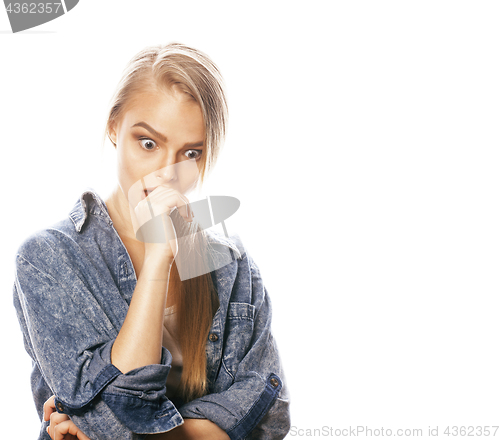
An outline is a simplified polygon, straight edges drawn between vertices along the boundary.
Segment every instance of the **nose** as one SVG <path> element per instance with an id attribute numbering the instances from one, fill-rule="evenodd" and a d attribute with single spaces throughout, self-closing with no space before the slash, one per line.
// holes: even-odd
<path id="1" fill-rule="evenodd" d="M 170 183 L 176 181 L 178 178 L 178 171 L 177 169 L 179 164 L 174 161 L 169 161 L 166 166 L 156 171 L 156 177 L 163 183 Z"/>

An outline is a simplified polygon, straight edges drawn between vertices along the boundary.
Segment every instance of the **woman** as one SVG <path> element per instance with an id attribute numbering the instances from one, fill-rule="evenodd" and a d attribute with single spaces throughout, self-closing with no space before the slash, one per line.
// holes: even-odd
<path id="1" fill-rule="evenodd" d="M 289 403 L 279 356 L 271 331 L 271 305 L 259 271 L 237 235 L 228 237 L 205 228 L 195 219 L 186 194 L 201 183 L 216 162 L 227 125 L 226 102 L 219 70 L 204 53 L 179 44 L 145 48 L 131 60 L 113 98 L 105 131 L 117 151 L 118 186 L 105 201 L 93 190 L 84 191 L 66 219 L 31 236 L 18 248 L 14 300 L 26 348 L 33 361 L 32 388 L 39 417 L 45 416 L 39 438 L 94 439 L 243 439 L 282 439 L 289 430 Z"/>

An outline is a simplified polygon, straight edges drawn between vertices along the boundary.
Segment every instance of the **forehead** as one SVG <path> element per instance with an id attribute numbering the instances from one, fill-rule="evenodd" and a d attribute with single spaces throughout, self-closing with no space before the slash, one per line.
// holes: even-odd
<path id="1" fill-rule="evenodd" d="M 186 130 L 197 136 L 202 136 L 205 130 L 205 126 L 201 109 L 197 102 L 193 100 L 190 96 L 180 91 L 173 90 L 170 92 L 158 90 L 148 90 L 132 95 L 125 105 L 119 122 L 123 122 L 131 125 L 141 121 L 146 122 L 159 130 L 164 129 L 182 131 Z"/>
<path id="2" fill-rule="evenodd" d="M 172 87 L 167 89 L 154 88 L 150 88 L 134 92 L 125 103 L 124 108 L 125 112 L 134 111 L 142 111 L 145 109 L 154 107 L 155 108 L 170 104 L 172 105 L 179 104 L 185 105 L 188 104 L 199 107 L 197 102 L 189 95 L 180 91 L 176 88 Z"/>
<path id="3" fill-rule="evenodd" d="M 141 98 L 143 95 L 156 96 L 162 96 L 175 97 L 177 100 L 190 101 L 196 102 L 196 100 L 187 88 L 181 84 L 177 83 L 172 83 L 170 84 L 158 82 L 152 79 L 141 83 L 136 83 L 134 87 L 130 92 L 128 101 L 134 102 Z"/>

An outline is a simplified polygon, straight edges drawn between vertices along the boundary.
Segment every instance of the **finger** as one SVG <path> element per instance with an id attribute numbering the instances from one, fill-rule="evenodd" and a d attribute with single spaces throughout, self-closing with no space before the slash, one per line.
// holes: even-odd
<path id="1" fill-rule="evenodd" d="M 180 210 L 181 214 L 189 222 L 192 218 L 192 211 L 189 202 L 188 198 L 182 194 L 179 194 L 181 202 L 180 201 L 181 205 L 177 205 Z"/>
<path id="2" fill-rule="evenodd" d="M 163 186 L 159 186 L 147 197 L 150 199 L 154 210 L 154 215 L 158 215 L 166 211 L 170 215 L 171 211 L 176 207 L 183 218 L 187 221 L 192 221 L 192 211 L 187 197 L 171 188 Z"/>
<path id="3" fill-rule="evenodd" d="M 178 191 L 166 185 L 160 185 L 151 192 L 145 199 L 149 206 L 154 207 L 154 215 L 159 215 L 166 211 L 169 215 L 171 210 L 176 207 L 184 214 L 184 217 L 190 217 L 192 214 L 187 197 L 182 194 Z"/>
<path id="4" fill-rule="evenodd" d="M 185 221 L 190 222 L 193 220 L 192 211 L 190 206 L 189 201 L 186 197 L 176 194 L 178 195 L 173 195 L 169 198 L 165 200 L 164 204 L 165 202 L 169 206 L 173 206 L 173 208 L 177 208 L 178 211 Z M 172 213 L 173 209 L 169 212 L 169 216 Z"/>
<path id="5" fill-rule="evenodd" d="M 149 197 L 139 202 L 134 210 L 141 217 L 149 217 L 149 218 L 157 216 L 164 213 L 170 215 L 174 208 L 178 208 L 179 209 L 185 205 L 186 201 L 181 198 L 179 194 L 173 193 L 154 193 L 156 194 L 151 193 Z"/>
<path id="6" fill-rule="evenodd" d="M 68 420 L 63 422 L 56 427 L 54 440 L 91 440 L 70 420 Z"/>
<path id="7" fill-rule="evenodd" d="M 49 434 L 53 439 L 56 427 L 61 423 L 66 421 L 70 419 L 68 415 L 55 412 L 53 412 L 50 416 Z"/>
<path id="8" fill-rule="evenodd" d="M 59 412 L 55 412 L 50 415 L 50 423 L 55 425 L 60 423 L 64 421 L 69 419 L 69 417 L 67 414 L 57 413 Z"/>
<path id="9" fill-rule="evenodd" d="M 55 396 L 53 395 L 44 403 L 43 408 L 44 417 L 44 421 L 49 421 L 50 415 L 51 413 L 56 411 L 55 406 Z"/>
<path id="10" fill-rule="evenodd" d="M 76 434 L 72 434 L 70 431 L 72 422 L 68 420 L 57 425 L 54 430 L 54 435 L 53 440 L 72 440 L 77 438 Z M 73 426 L 75 426 L 74 423 Z"/>

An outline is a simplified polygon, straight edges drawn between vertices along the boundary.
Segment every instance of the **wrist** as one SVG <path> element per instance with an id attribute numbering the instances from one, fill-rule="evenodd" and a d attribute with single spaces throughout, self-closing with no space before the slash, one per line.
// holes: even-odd
<path id="1" fill-rule="evenodd" d="M 154 256 L 154 258 L 164 258 L 173 260 L 177 252 L 177 242 L 167 243 L 146 243 L 144 248 L 145 252 L 145 256 Z"/>
<path id="2" fill-rule="evenodd" d="M 149 247 L 151 248 L 146 248 L 143 263 L 143 268 L 146 264 L 150 265 L 166 267 L 170 268 L 173 264 L 174 260 L 174 256 L 169 252 L 163 249 L 159 248 Z"/>
<path id="3" fill-rule="evenodd" d="M 170 277 L 170 273 L 173 263 L 174 258 L 160 254 L 150 253 L 152 254 L 146 254 L 143 261 L 142 266 L 138 280 L 148 280 L 163 281 L 167 283 Z"/>

